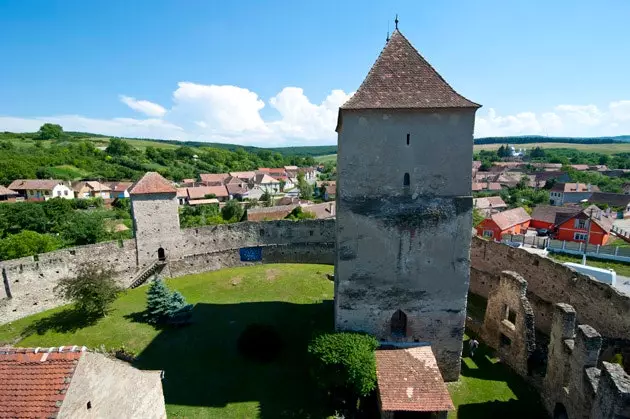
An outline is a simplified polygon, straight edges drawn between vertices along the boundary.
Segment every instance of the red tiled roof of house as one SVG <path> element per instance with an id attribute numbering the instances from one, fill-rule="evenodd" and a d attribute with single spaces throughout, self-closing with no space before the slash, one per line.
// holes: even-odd
<path id="1" fill-rule="evenodd" d="M 600 190 L 598 186 L 594 185 L 589 185 L 582 183 L 556 183 L 551 189 L 551 191 L 558 192 L 599 192 Z"/>
<path id="2" fill-rule="evenodd" d="M 60 184 L 64 184 L 64 182 L 60 180 L 36 179 L 19 179 L 12 182 L 7 188 L 15 191 L 20 190 L 46 190 L 50 191 L 56 186 Z"/>
<path id="3" fill-rule="evenodd" d="M 363 109 L 423 109 L 446 108 L 479 108 L 480 106 L 457 93 L 418 52 L 404 36 L 396 28 L 363 82 L 355 94 L 345 103 L 341 106 L 340 110 Z"/>
<path id="4" fill-rule="evenodd" d="M 1 185 L 0 186 L 0 195 L 3 196 L 13 196 L 18 195 L 18 193 L 5 187 Z"/>
<path id="5" fill-rule="evenodd" d="M 507 207 L 507 205 L 500 196 L 493 196 L 489 197 L 482 197 L 473 199 L 473 206 L 480 209 L 497 208 L 503 208 Z"/>
<path id="6" fill-rule="evenodd" d="M 513 209 L 498 213 L 494 214 L 490 217 L 496 224 L 501 230 L 505 230 L 511 227 L 531 220 L 530 216 L 522 207 L 518 207 Z"/>
<path id="7" fill-rule="evenodd" d="M 453 410 L 454 406 L 440 372 L 430 345 L 404 349 L 376 350 L 376 362 L 379 398 L 381 403 L 381 410 L 390 411 L 439 412 Z"/>
<path id="8" fill-rule="evenodd" d="M 580 212 L 582 207 L 548 206 L 550 205 L 537 205 L 534 209 L 531 216 L 532 220 L 540 221 L 548 223 L 554 223 L 559 215 L 564 219 L 567 219 Z"/>
<path id="9" fill-rule="evenodd" d="M 570 166 L 572 167 L 572 168 L 579 171 L 584 171 L 589 170 L 589 165 L 585 164 L 575 164 Z"/>
<path id="10" fill-rule="evenodd" d="M 203 186 L 201 187 L 192 187 L 188 188 L 188 195 L 190 199 L 202 199 L 208 195 L 214 195 L 218 198 L 223 197 L 227 197 L 228 193 L 225 186 Z"/>
<path id="11" fill-rule="evenodd" d="M 247 221 L 255 221 L 276 220 L 283 219 L 291 213 L 298 205 L 285 205 L 283 206 L 266 207 L 258 208 L 252 208 L 248 209 L 247 214 Z"/>
<path id="12" fill-rule="evenodd" d="M 123 192 L 127 190 L 131 187 L 133 183 L 131 182 L 112 182 L 110 183 L 109 183 L 111 190 L 115 192 Z"/>
<path id="13" fill-rule="evenodd" d="M 166 179 L 156 172 L 147 172 L 144 176 L 131 187 L 129 191 L 130 195 L 147 194 L 172 193 L 177 193 L 176 188 Z"/>
<path id="14" fill-rule="evenodd" d="M 207 183 L 210 187 L 212 183 L 220 184 L 223 184 L 224 182 L 230 175 L 226 173 L 222 173 L 218 174 L 200 174 L 200 178 L 202 182 Z"/>
<path id="15" fill-rule="evenodd" d="M 186 187 L 182 187 L 184 188 L 177 188 L 177 198 L 188 198 L 188 191 Z"/>
<path id="16" fill-rule="evenodd" d="M 229 195 L 242 195 L 247 193 L 249 191 L 248 190 L 246 186 L 241 184 L 226 184 L 225 186 Z"/>
<path id="17" fill-rule="evenodd" d="M 56 417 L 70 385 L 78 361 L 83 354 L 84 348 L 71 347 L 50 349 L 16 348 L 0 348 L 0 418 L 47 418 Z"/>

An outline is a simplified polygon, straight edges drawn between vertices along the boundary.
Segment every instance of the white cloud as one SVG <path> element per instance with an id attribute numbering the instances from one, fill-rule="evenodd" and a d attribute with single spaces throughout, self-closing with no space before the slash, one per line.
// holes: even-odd
<path id="1" fill-rule="evenodd" d="M 167 112 L 165 108 L 158 104 L 149 101 L 143 100 L 138 100 L 132 97 L 120 95 L 120 100 L 129 107 L 134 110 L 145 114 L 151 117 L 162 117 Z"/>
<path id="2" fill-rule="evenodd" d="M 630 101 L 625 100 L 611 102 L 608 107 L 608 111 L 603 111 L 594 105 L 569 105 L 565 104 L 554 107 L 553 112 L 546 112 L 539 114 L 532 112 L 524 112 L 513 115 L 500 116 L 492 107 L 485 115 L 481 112 L 477 115 L 475 130 L 475 137 L 521 135 L 572 136 L 588 137 L 593 136 L 603 136 L 626 135 L 630 133 Z"/>
<path id="3" fill-rule="evenodd" d="M 614 120 L 621 121 L 626 121 L 630 120 L 630 100 L 623 100 L 619 101 L 610 103 L 609 108 L 611 114 Z"/>
<path id="4" fill-rule="evenodd" d="M 120 100 L 132 109 L 147 114 L 148 118 L 121 118 L 105 119 L 89 118 L 78 115 L 47 116 L 30 118 L 0 116 L 0 131 L 34 132 L 45 122 L 59 123 L 65 130 L 100 133 L 107 135 L 181 140 L 188 141 L 227 142 L 247 145 L 272 146 L 311 144 L 336 144 L 335 126 L 339 107 L 352 95 L 340 90 L 332 90 L 321 103 L 315 103 L 308 98 L 301 87 L 286 87 L 267 101 L 270 109 L 277 114 L 263 118 L 261 112 L 267 104 L 257 93 L 242 87 L 227 85 L 205 85 L 189 82 L 180 82 L 172 94 L 173 104 L 168 109 L 154 103 L 121 95 Z M 478 112 L 475 129 L 475 137 L 523 135 L 574 136 L 620 135 L 630 133 L 630 99 L 610 102 L 607 107 L 601 109 L 594 105 L 559 105 L 550 110 L 539 113 L 527 111 L 504 115 L 492 108 Z"/>

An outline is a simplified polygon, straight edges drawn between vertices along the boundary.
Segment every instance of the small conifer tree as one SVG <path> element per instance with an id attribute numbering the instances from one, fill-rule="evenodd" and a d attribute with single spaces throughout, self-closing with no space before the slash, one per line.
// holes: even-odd
<path id="1" fill-rule="evenodd" d="M 149 322 L 155 324 L 163 322 L 167 318 L 171 304 L 171 294 L 169 290 L 161 279 L 157 279 L 151 283 L 147 292 L 147 317 Z"/>

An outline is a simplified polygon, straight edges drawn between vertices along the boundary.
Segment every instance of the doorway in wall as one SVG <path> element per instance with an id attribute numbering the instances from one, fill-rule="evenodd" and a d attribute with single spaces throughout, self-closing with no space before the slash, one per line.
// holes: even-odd
<path id="1" fill-rule="evenodd" d="M 166 259 L 165 251 L 161 246 L 158 250 L 158 260 L 161 261 L 165 261 Z"/>
<path id="2" fill-rule="evenodd" d="M 397 310 L 393 315 L 391 319 L 390 326 L 390 332 L 393 337 L 401 338 L 406 336 L 407 322 L 407 315 L 401 310 Z"/>

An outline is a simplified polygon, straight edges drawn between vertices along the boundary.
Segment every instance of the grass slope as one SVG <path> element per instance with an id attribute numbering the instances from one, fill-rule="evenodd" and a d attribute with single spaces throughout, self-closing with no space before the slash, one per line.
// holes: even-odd
<path id="1" fill-rule="evenodd" d="M 228 269 L 168 280 L 166 285 L 181 292 L 194 307 L 192 325 L 183 328 L 158 330 L 140 321 L 146 302 L 146 286 L 128 291 L 117 300 L 108 316 L 93 324 L 76 317 L 67 306 L 28 317 L 0 327 L 0 343 L 10 343 L 25 347 L 73 345 L 85 345 L 92 348 L 116 349 L 122 347 L 139 355 L 134 365 L 139 369 L 165 370 L 164 390 L 168 417 L 240 418 L 321 418 L 332 412 L 324 412 L 325 403 L 319 399 L 308 374 L 306 354 L 307 344 L 316 331 L 331 331 L 333 326 L 333 284 L 325 277 L 333 271 L 332 265 L 278 264 Z M 449 418 L 522 417 L 541 417 L 536 395 L 531 393 L 521 379 L 492 357 L 483 345 L 474 359 L 464 358 L 461 380 L 448 386 L 459 413 L 452 412 Z M 246 326 L 252 323 L 265 323 L 274 325 L 283 337 L 285 348 L 280 359 L 270 364 L 257 364 L 244 359 L 236 353 L 236 340 Z M 487 416 L 488 411 L 500 416 Z"/>
<path id="2" fill-rule="evenodd" d="M 587 152 L 601 153 L 610 155 L 618 153 L 630 152 L 630 143 L 593 144 L 558 143 L 528 143 L 526 144 L 519 144 L 515 145 L 515 148 L 525 148 L 529 150 L 533 149 L 535 147 L 540 147 L 546 149 L 572 149 Z M 473 146 L 475 152 L 482 150 L 496 150 L 503 144 L 477 144 Z"/>

